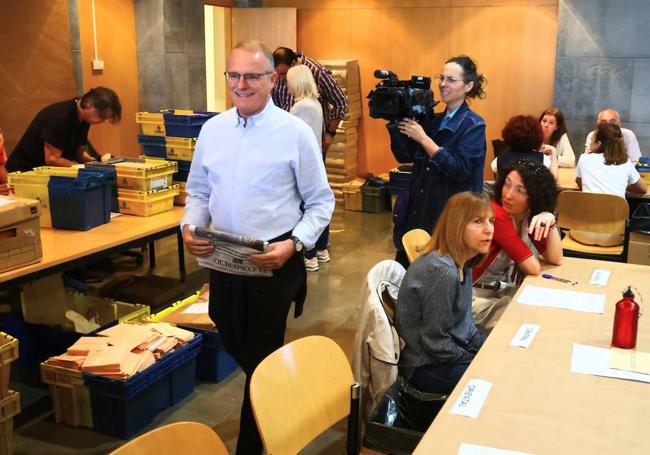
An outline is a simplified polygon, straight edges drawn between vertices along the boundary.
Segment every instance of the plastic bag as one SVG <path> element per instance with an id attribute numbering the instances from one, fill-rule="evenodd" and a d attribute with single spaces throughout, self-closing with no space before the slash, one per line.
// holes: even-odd
<path id="1" fill-rule="evenodd" d="M 396 455 L 409 454 L 414 450 L 422 436 L 446 401 L 447 395 L 420 392 L 408 384 L 404 378 L 398 376 L 396 382 L 389 388 L 373 413 L 371 418 L 367 425 L 364 440 L 364 447 L 380 451 L 387 454 Z"/>

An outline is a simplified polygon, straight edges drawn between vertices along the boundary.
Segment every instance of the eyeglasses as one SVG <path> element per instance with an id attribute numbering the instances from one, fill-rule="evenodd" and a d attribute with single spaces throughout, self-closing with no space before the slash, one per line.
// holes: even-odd
<path id="1" fill-rule="evenodd" d="M 461 79 L 457 79 L 453 77 L 449 76 L 440 75 L 436 75 L 435 78 L 437 80 L 441 83 L 445 82 L 450 85 L 456 84 L 458 82 L 464 81 Z"/>
<path id="2" fill-rule="evenodd" d="M 229 82 L 235 83 L 240 81 L 239 80 L 243 77 L 246 82 L 253 83 L 260 81 L 263 76 L 272 74 L 272 71 L 268 72 L 262 73 L 250 73 L 228 72 L 223 72 Z"/>

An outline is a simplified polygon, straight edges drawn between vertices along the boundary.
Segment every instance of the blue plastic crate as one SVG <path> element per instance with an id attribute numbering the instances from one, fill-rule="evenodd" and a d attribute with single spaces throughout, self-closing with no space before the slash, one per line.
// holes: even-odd
<path id="1" fill-rule="evenodd" d="M 142 145 L 143 151 L 146 156 L 161 158 L 166 159 L 166 138 L 159 136 L 138 135 L 138 142 Z"/>
<path id="2" fill-rule="evenodd" d="M 34 370 L 38 370 L 40 363 L 52 356 L 59 355 L 64 352 L 83 335 L 75 332 L 65 331 L 59 328 L 42 324 L 36 324 L 25 322 L 21 316 L 9 314 L 4 318 L 3 325 L 3 331 L 11 335 L 19 340 L 19 356 L 16 362 L 23 368 Z"/>
<path id="3" fill-rule="evenodd" d="M 203 124 L 212 117 L 219 113 L 213 112 L 196 112 L 190 115 L 177 115 L 172 112 L 174 111 L 163 112 L 166 132 L 166 136 L 181 137 L 198 137 Z"/>
<path id="4" fill-rule="evenodd" d="M 48 185 L 52 223 L 53 228 L 85 231 L 102 224 L 110 220 L 110 207 L 111 184 L 102 175 L 94 173 L 81 174 L 76 178 L 55 176 L 51 176 Z"/>
<path id="5" fill-rule="evenodd" d="M 189 172 L 191 165 L 191 161 L 184 161 L 180 160 L 182 161 L 177 161 L 178 165 L 178 170 L 173 176 L 172 180 L 179 182 L 186 182 L 188 178 Z"/>
<path id="6" fill-rule="evenodd" d="M 110 212 L 119 212 L 119 202 L 117 198 L 117 181 L 115 167 L 90 167 L 88 168 L 83 168 L 79 170 L 79 175 L 83 176 L 88 175 L 93 175 L 102 180 L 104 192 L 104 208 L 109 207 L 109 209 L 104 211 L 104 224 L 110 222 Z"/>
<path id="7" fill-rule="evenodd" d="M 145 370 L 124 381 L 116 380 L 84 373 L 85 384 L 89 387 L 91 399 L 91 408 L 93 419 L 93 429 L 97 432 L 126 439 L 132 437 L 148 425 L 160 411 L 178 402 L 193 392 L 195 384 L 196 357 L 200 352 L 202 341 L 200 334 L 174 352 L 165 356 Z"/>
<path id="8" fill-rule="evenodd" d="M 216 382 L 220 382 L 231 374 L 238 366 L 237 362 L 225 351 L 218 332 L 214 331 L 208 331 L 200 329 L 188 327 L 182 327 L 198 334 L 202 335 L 203 342 L 201 351 L 197 358 L 196 376 L 198 379 Z"/>

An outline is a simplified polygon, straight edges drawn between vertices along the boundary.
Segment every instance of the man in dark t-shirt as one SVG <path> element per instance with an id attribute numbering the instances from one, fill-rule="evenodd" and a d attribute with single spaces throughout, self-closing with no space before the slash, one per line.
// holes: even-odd
<path id="1" fill-rule="evenodd" d="M 79 98 L 51 104 L 40 111 L 32 121 L 9 157 L 6 167 L 9 172 L 20 171 L 27 171 L 39 166 L 51 166 L 66 167 L 100 158 L 88 140 L 88 132 L 91 125 L 105 122 L 118 123 L 121 116 L 121 106 L 119 98 L 113 90 L 103 87 L 95 87 Z"/>

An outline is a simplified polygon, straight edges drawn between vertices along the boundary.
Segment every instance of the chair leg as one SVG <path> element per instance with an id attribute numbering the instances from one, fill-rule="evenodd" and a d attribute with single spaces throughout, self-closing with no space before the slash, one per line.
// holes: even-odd
<path id="1" fill-rule="evenodd" d="M 360 399 L 361 390 L 359 382 L 355 382 L 355 383 L 351 385 L 350 393 L 351 391 L 350 412 L 348 416 L 347 451 L 347 455 L 357 455 L 359 452 L 359 421 Z"/>

